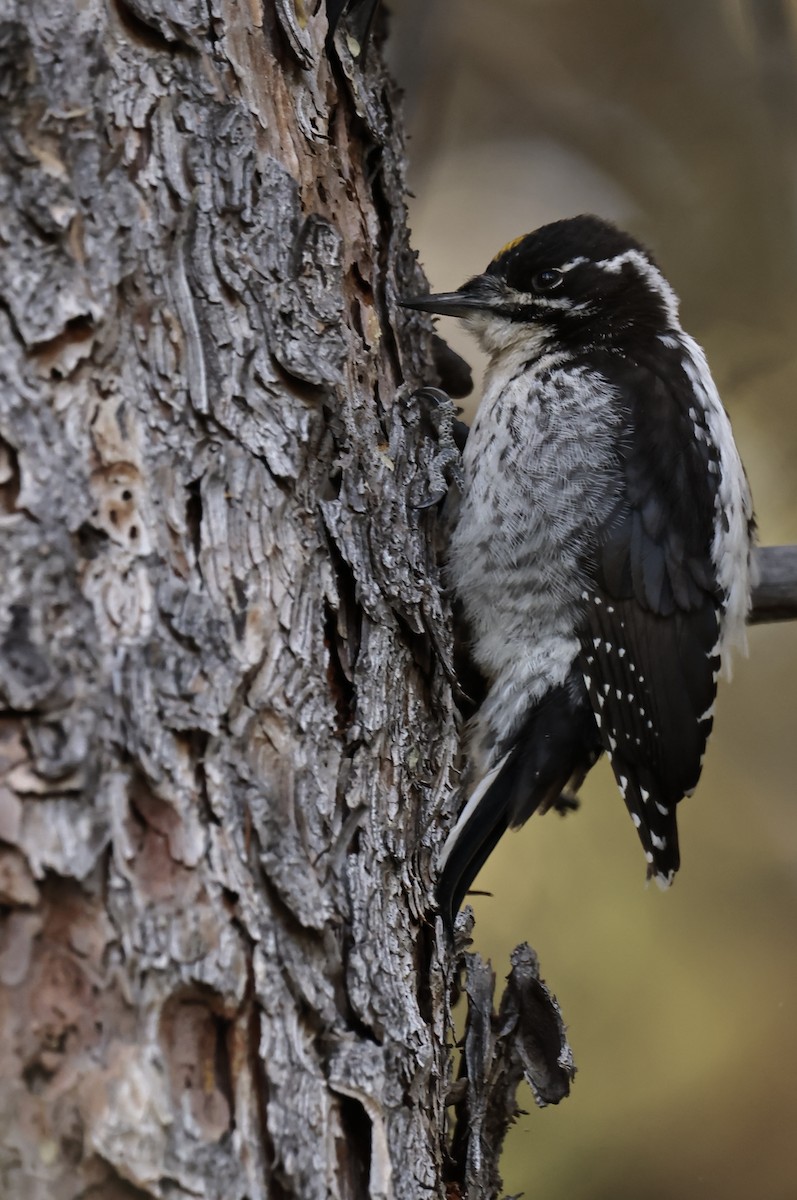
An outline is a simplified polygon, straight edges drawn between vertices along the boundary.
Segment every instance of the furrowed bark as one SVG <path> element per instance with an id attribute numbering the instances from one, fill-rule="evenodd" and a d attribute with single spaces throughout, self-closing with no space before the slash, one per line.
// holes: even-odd
<path id="1" fill-rule="evenodd" d="M 450 770 L 457 742 L 448 667 L 451 639 L 432 546 L 430 494 L 440 490 L 439 441 L 426 409 L 407 399 L 412 386 L 430 381 L 430 329 L 397 309 L 396 295 L 424 286 L 407 238 L 401 143 L 378 47 L 361 47 L 342 24 L 330 57 L 323 6 L 166 0 L 35 0 L 8 10 L 0 26 L 0 381 L 0 492 L 4 591 L 0 623 L 0 893 L 5 915 L 0 957 L 0 1194 L 23 1197 L 403 1197 L 439 1196 L 445 1161 L 448 1052 L 443 980 L 430 927 L 429 861 L 454 798 Z"/>

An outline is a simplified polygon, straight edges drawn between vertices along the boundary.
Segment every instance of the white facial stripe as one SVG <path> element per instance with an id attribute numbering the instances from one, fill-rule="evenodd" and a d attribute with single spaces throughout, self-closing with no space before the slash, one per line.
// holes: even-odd
<path id="1" fill-rule="evenodd" d="M 646 256 L 636 249 L 630 249 L 610 259 L 598 261 L 595 265 L 611 273 L 619 274 L 625 264 L 633 265 L 655 293 L 659 295 L 668 318 L 673 325 L 678 326 L 678 300 L 674 292 L 660 272 Z"/>
<path id="2" fill-rule="evenodd" d="M 572 312 L 583 311 L 589 307 L 588 303 L 584 302 L 577 304 L 572 304 L 569 300 L 563 299 L 558 300 L 542 297 L 532 293 L 525 296 L 519 293 L 520 301 L 524 303 L 532 304 L 536 307 L 548 309 L 564 310 Z"/>
<path id="3" fill-rule="evenodd" d="M 627 263 L 633 265 L 648 284 L 652 291 L 660 297 L 668 319 L 673 326 L 679 328 L 678 313 L 679 303 L 676 295 L 661 273 L 645 255 L 636 249 L 630 249 L 612 258 L 596 261 L 595 266 L 613 274 L 619 274 Z M 511 299 L 524 303 L 532 303 L 540 307 L 573 311 L 584 311 L 591 306 L 587 303 L 571 306 L 567 301 L 551 299 L 514 292 Z M 566 273 L 580 266 L 593 262 L 587 256 L 578 256 L 557 267 L 561 272 Z"/>
<path id="4" fill-rule="evenodd" d="M 566 273 L 578 266 L 586 263 L 590 260 L 584 256 L 579 256 L 565 263 L 558 267 L 559 270 Z"/>
<path id="5" fill-rule="evenodd" d="M 536 293 L 523 293 L 512 288 L 506 287 L 501 297 L 502 303 L 506 303 L 522 305 L 531 305 L 535 308 L 540 309 L 556 310 L 574 312 L 587 311 L 591 306 L 589 302 L 574 304 L 568 299 L 542 296 Z"/>

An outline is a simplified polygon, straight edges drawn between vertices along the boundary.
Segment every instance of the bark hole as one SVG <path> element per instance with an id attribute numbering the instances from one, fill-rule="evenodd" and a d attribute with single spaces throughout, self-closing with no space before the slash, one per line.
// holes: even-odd
<path id="1" fill-rule="evenodd" d="M 15 513 L 20 490 L 20 473 L 17 453 L 15 448 L 0 438 L 0 511 L 7 513 Z"/>
<path id="2" fill-rule="evenodd" d="M 186 525 L 197 561 L 199 560 L 201 549 L 201 530 L 203 507 L 200 487 L 201 481 L 197 479 L 189 484 L 186 490 L 187 496 L 185 509 Z"/>
<path id="3" fill-rule="evenodd" d="M 161 1045 L 173 1096 L 194 1127 L 194 1131 L 207 1142 L 216 1142 L 233 1128 L 232 1079 L 229 1046 L 231 1021 L 218 1012 L 222 999 L 207 988 L 173 995 L 165 1006 L 161 1021 Z"/>
<path id="4" fill-rule="evenodd" d="M 343 732 L 352 722 L 355 703 L 355 693 L 352 681 L 344 668 L 340 652 L 342 648 L 336 611 L 328 603 L 324 604 L 324 613 L 325 643 L 328 650 L 327 678 L 331 696 L 335 705 L 338 731 Z"/>
<path id="5" fill-rule="evenodd" d="M 362 1104 L 352 1097 L 341 1095 L 340 1100 L 340 1118 L 344 1138 L 337 1143 L 337 1154 L 341 1180 L 348 1179 L 348 1190 L 344 1193 L 354 1200 L 368 1200 L 371 1157 L 371 1141 L 372 1133 L 371 1122 Z"/>
<path id="6" fill-rule="evenodd" d="M 158 28 L 146 21 L 138 11 L 135 3 L 130 4 L 123 0 L 112 0 L 112 6 L 125 33 L 131 41 L 156 52 L 165 52 L 172 54 L 181 47 L 179 42 L 166 36 L 162 28 Z"/>

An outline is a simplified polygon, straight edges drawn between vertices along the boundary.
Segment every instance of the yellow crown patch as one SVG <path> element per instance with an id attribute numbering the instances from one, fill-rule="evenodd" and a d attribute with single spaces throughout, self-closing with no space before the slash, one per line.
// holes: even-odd
<path id="1" fill-rule="evenodd" d="M 503 246 L 499 252 L 494 257 L 492 261 L 495 262 L 522 242 L 528 235 L 524 234 L 516 237 Z"/>

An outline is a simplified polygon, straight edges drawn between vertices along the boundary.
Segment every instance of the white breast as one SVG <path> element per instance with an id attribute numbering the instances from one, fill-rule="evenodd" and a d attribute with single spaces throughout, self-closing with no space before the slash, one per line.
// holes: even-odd
<path id="1" fill-rule="evenodd" d="M 561 361 L 546 357 L 530 365 L 516 359 L 510 371 L 488 373 L 485 394 L 467 442 L 463 459 L 464 493 L 449 550 L 448 577 L 464 608 L 473 637 L 473 657 L 493 685 L 480 717 L 501 737 L 512 730 L 533 701 L 565 679 L 580 646 L 574 632 L 584 581 L 579 563 L 616 490 L 615 451 L 618 417 L 610 387 L 598 373 L 561 367 Z"/>

